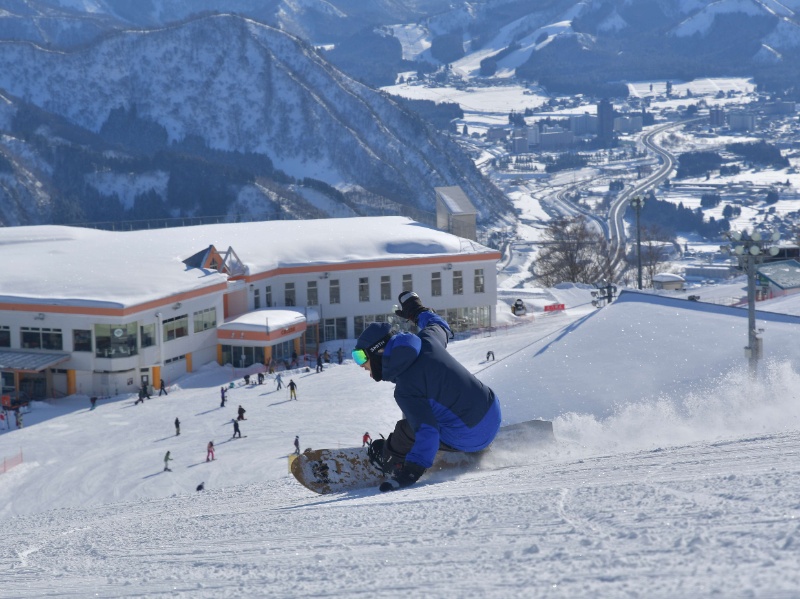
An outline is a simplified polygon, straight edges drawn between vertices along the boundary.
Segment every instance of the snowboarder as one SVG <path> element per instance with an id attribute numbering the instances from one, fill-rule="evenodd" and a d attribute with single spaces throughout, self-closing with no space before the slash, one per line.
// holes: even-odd
<path id="1" fill-rule="evenodd" d="M 372 441 L 370 436 L 368 432 L 365 432 L 362 438 L 362 447 L 368 446 L 370 445 Z"/>
<path id="2" fill-rule="evenodd" d="M 214 450 L 214 446 L 213 441 L 209 441 L 208 445 L 207 446 L 207 454 L 206 463 L 215 459 Z"/>
<path id="3" fill-rule="evenodd" d="M 490 359 L 493 361 L 495 360 L 495 356 L 493 351 L 491 350 L 489 350 L 486 355 L 486 361 L 489 361 Z"/>
<path id="4" fill-rule="evenodd" d="M 178 417 L 177 416 L 174 422 L 176 432 L 176 436 L 179 436 L 180 434 L 180 422 Z"/>
<path id="5" fill-rule="evenodd" d="M 204 482 L 202 482 L 196 487 L 196 491 L 199 492 L 203 490 L 204 490 Z"/>
<path id="6" fill-rule="evenodd" d="M 399 295 L 401 309 L 394 311 L 397 315 L 416 324 L 420 333 L 393 332 L 389 323 L 371 323 L 359 337 L 352 353 L 354 361 L 368 372 L 373 380 L 395 383 L 394 397 L 404 416 L 387 439 L 377 439 L 371 443 L 369 451 L 370 460 L 381 469 L 392 474 L 392 479 L 382 484 L 381 490 L 386 491 L 414 484 L 432 463 L 439 449 L 474 452 L 484 449 L 493 441 L 500 427 L 501 417 L 500 405 L 493 391 L 481 382 L 447 352 L 447 344 L 453 333 L 446 321 L 429 308 L 424 307 L 418 295 L 410 290 Z"/>
<path id="7" fill-rule="evenodd" d="M 165 383 L 163 379 L 160 379 L 160 385 L 159 396 L 164 395 L 168 395 Z"/>
<path id="8" fill-rule="evenodd" d="M 142 399 L 147 398 L 147 399 L 151 399 L 151 397 L 146 383 L 142 383 L 141 389 L 141 393 Z"/>
<path id="9" fill-rule="evenodd" d="M 237 411 L 238 417 L 237 415 L 237 420 L 246 420 L 246 419 L 244 415 L 246 411 L 240 404 Z"/>
<path id="10" fill-rule="evenodd" d="M 288 389 L 290 390 L 290 400 L 297 400 L 296 393 L 297 388 L 297 384 L 292 380 L 294 379 L 290 379 L 290 381 L 288 385 Z"/>
<path id="11" fill-rule="evenodd" d="M 220 407 L 225 407 L 225 406 L 227 390 L 223 385 L 220 390 L 221 402 Z"/>
<path id="12" fill-rule="evenodd" d="M 236 419 L 232 419 L 233 427 L 234 430 L 232 438 L 236 438 L 237 436 L 241 439 L 241 434 L 238 421 Z"/>
<path id="13" fill-rule="evenodd" d="M 167 451 L 164 457 L 164 471 L 170 471 L 171 473 L 171 470 L 168 465 L 168 462 L 173 460 L 171 457 L 171 452 Z"/>
<path id="14" fill-rule="evenodd" d="M 141 403 L 143 403 L 144 399 L 144 394 L 142 388 L 140 388 L 138 392 L 138 398 L 134 403 L 134 405 Z"/>
<path id="15" fill-rule="evenodd" d="M 276 391 L 282 389 L 282 378 L 280 373 L 277 373 L 275 378 L 277 385 Z"/>
<path id="16" fill-rule="evenodd" d="M 295 449 L 294 454 L 299 456 L 300 452 L 299 436 L 296 436 L 294 440 L 294 445 Z"/>

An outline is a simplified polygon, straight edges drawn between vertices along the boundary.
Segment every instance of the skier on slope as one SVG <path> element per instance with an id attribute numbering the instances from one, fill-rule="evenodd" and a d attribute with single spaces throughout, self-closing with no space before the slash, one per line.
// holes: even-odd
<path id="1" fill-rule="evenodd" d="M 372 442 L 368 453 L 372 462 L 384 471 L 392 473 L 392 480 L 381 484 L 381 490 L 386 491 L 414 484 L 432 464 L 438 450 L 477 452 L 487 447 L 495 437 L 501 424 L 501 409 L 494 393 L 448 353 L 446 349 L 451 330 L 444 319 L 424 306 L 416 293 L 408 291 L 399 295 L 400 308 L 395 314 L 416 324 L 421 329 L 417 335 L 403 332 L 393 333 L 389 323 L 371 323 L 358 338 L 352 354 L 356 363 L 367 371 L 376 382 L 383 380 L 396 384 L 394 397 L 405 418 L 399 421 L 387 439 L 377 439 Z"/>

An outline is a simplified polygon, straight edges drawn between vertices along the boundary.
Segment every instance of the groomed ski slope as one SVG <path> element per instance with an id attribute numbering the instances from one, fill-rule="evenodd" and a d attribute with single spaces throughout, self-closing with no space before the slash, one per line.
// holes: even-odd
<path id="1" fill-rule="evenodd" d="M 800 415 L 796 323 L 763 320 L 766 356 L 759 381 L 753 382 L 742 367 L 747 315 L 655 301 L 623 301 L 595 312 L 575 289 L 551 292 L 566 297 L 568 312 L 488 336 L 455 342 L 450 350 L 499 393 L 507 422 L 537 417 L 553 418 L 559 443 L 548 451 L 496 453 L 483 471 L 427 478 L 411 489 L 385 494 L 369 491 L 323 497 L 312 494 L 288 476 L 286 458 L 298 433 L 303 447 L 359 443 L 364 431 L 387 434 L 398 415 L 388 384 L 375 384 L 349 360 L 322 373 L 291 373 L 299 387 L 295 403 L 269 379 L 264 385 L 232 389 L 226 409 L 219 408 L 219 386 L 231 378 L 232 370 L 211 365 L 172 384 L 170 395 L 133 406 L 133 397 L 104 400 L 90 413 L 88 398 L 74 397 L 28 414 L 25 429 L 0 434 L 0 458 L 23 449 L 25 462 L 0 476 L 0 596 L 5 597 L 577 597 L 796 597 L 800 582 Z M 238 404 L 248 409 L 241 440 L 228 441 Z M 218 460 L 205 464 L 205 444 L 214 438 Z M 162 473 L 165 450 L 173 452 L 172 473 Z M 182 436 L 174 437 L 174 417 L 182 419 Z M 497 362 L 484 362 L 487 350 L 495 351 Z"/>

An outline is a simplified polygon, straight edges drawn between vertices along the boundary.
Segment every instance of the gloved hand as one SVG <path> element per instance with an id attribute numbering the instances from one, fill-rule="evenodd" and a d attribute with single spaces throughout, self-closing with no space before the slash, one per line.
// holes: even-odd
<path id="1" fill-rule="evenodd" d="M 396 315 L 411 321 L 416 324 L 417 318 L 421 313 L 429 310 L 428 308 L 424 307 L 418 295 L 412 291 L 401 292 L 398 298 L 401 308 L 400 310 L 394 310 Z"/>
<path id="2" fill-rule="evenodd" d="M 392 479 L 381 484 L 379 488 L 381 492 L 385 492 L 394 490 L 412 485 L 423 475 L 426 469 L 415 463 L 406 461 L 400 470 Z"/>

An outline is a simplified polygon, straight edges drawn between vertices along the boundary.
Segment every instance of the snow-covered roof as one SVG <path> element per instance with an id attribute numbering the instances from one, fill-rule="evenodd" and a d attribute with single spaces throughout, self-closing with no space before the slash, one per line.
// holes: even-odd
<path id="1" fill-rule="evenodd" d="M 786 260 L 761 265 L 758 269 L 758 273 L 763 276 L 782 289 L 790 289 L 800 287 L 800 264 L 795 260 Z"/>
<path id="2" fill-rule="evenodd" d="M 246 277 L 292 267 L 325 267 L 339 264 L 387 262 L 438 256 L 490 254 L 495 251 L 477 243 L 428 227 L 404 217 L 389 216 L 291 221 L 270 221 L 119 232 L 62 226 L 0 227 L 4 274 L 0 280 L 0 302 L 10 303 L 19 302 L 109 308 L 126 308 L 180 294 L 209 292 L 215 285 L 223 289 L 229 276 L 214 269 L 193 268 L 182 262 L 213 246 L 219 250 L 232 248 L 242 263 Z"/>
<path id="3" fill-rule="evenodd" d="M 659 273 L 653 276 L 653 281 L 660 282 L 684 282 L 685 280 L 682 276 L 672 273 Z"/>

